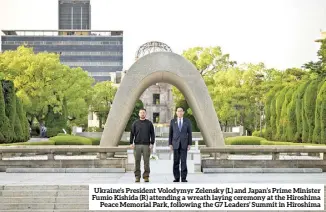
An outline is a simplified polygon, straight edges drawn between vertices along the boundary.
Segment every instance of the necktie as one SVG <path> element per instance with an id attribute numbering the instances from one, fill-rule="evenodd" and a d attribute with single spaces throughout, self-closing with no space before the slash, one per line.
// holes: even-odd
<path id="1" fill-rule="evenodd" d="M 179 131 L 181 132 L 182 125 L 181 124 L 181 119 L 179 119 L 179 123 L 178 128 L 179 126 Z"/>

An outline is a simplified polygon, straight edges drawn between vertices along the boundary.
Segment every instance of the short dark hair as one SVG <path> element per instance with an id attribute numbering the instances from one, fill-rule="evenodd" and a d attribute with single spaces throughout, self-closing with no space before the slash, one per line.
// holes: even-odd
<path id="1" fill-rule="evenodd" d="M 144 108 L 142 108 L 138 111 L 144 110 L 146 113 L 146 109 Z"/>
<path id="2" fill-rule="evenodd" d="M 180 106 L 176 107 L 176 109 L 177 111 L 180 107 L 184 112 L 184 108 Z"/>

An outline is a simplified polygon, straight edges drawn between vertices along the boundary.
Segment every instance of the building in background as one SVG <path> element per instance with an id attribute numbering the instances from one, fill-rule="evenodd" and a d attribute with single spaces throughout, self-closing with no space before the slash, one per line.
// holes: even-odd
<path id="1" fill-rule="evenodd" d="M 3 34 L 1 37 L 2 39 L 2 51 L 11 50 L 16 50 L 19 46 L 24 45 L 28 47 L 32 47 L 35 53 L 42 52 L 49 52 L 59 54 L 62 63 L 71 67 L 80 67 L 83 69 L 98 82 L 102 81 L 111 80 L 111 76 L 122 71 L 123 63 L 123 31 L 102 31 L 80 30 L 2 30 Z"/>
<path id="2" fill-rule="evenodd" d="M 320 38 L 316 39 L 315 42 L 320 42 L 325 39 L 326 39 L 326 31 L 321 31 L 321 34 Z"/>
<path id="3" fill-rule="evenodd" d="M 91 30 L 91 7 L 90 0 L 58 0 L 58 26 L 59 30 L 2 30 L 2 51 L 13 50 L 22 45 L 33 48 L 35 53 L 42 52 L 47 52 L 59 54 L 62 63 L 71 67 L 80 67 L 83 69 L 98 82 L 114 79 L 113 80 L 118 83 L 122 80 L 120 76 L 123 68 L 123 31 Z"/>
<path id="4" fill-rule="evenodd" d="M 157 83 L 149 87 L 144 91 L 140 98 L 141 102 L 142 101 L 147 112 L 147 119 L 153 122 L 156 127 L 160 128 L 157 126 L 164 126 L 169 125 L 170 120 L 174 117 L 174 105 L 172 91 L 172 85 L 165 83 Z M 172 52 L 170 47 L 164 43 L 155 41 L 151 41 L 140 46 L 136 53 L 135 59 L 137 60 L 142 57 L 153 52 L 160 52 L 164 51 L 168 52 Z"/>
<path id="5" fill-rule="evenodd" d="M 61 30 L 62 29 L 67 30 L 65 29 L 76 30 L 87 30 L 91 29 L 91 9 L 90 0 L 59 0 L 58 9 L 59 14 L 58 15 L 59 19 L 58 24 L 59 24 L 58 28 Z"/>

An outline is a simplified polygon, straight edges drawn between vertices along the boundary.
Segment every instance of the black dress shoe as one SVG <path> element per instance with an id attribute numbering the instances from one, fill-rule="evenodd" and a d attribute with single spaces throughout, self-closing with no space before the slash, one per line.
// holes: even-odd
<path id="1" fill-rule="evenodd" d="M 180 182 L 180 180 L 178 179 L 176 179 L 172 182 Z"/>
<path id="2" fill-rule="evenodd" d="M 182 182 L 189 182 L 185 179 L 182 179 Z"/>

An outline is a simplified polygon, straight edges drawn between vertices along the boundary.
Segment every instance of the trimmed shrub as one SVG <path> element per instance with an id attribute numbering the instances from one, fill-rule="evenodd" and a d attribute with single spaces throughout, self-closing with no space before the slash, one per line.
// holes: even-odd
<path id="1" fill-rule="evenodd" d="M 276 100 L 278 96 L 279 93 L 277 93 L 273 99 L 272 98 L 270 109 L 271 114 L 270 119 L 270 127 L 269 127 L 271 130 L 272 138 L 271 136 L 270 141 L 271 139 L 275 139 L 276 137 L 277 132 L 276 117 L 277 117 L 276 110 Z"/>
<path id="2" fill-rule="evenodd" d="M 23 109 L 22 103 L 21 102 L 19 98 L 16 98 L 16 109 L 17 115 L 19 119 L 22 131 L 22 135 L 23 137 L 22 141 L 26 141 L 29 140 L 30 136 L 30 130 L 28 121 L 26 116 L 26 112 Z"/>
<path id="3" fill-rule="evenodd" d="M 287 141 L 287 127 L 289 123 L 288 116 L 288 108 L 291 101 L 293 92 L 293 88 L 289 87 L 285 95 L 284 101 L 282 105 L 282 109 L 280 121 L 280 127 L 282 128 L 281 139 L 283 141 Z"/>
<path id="4" fill-rule="evenodd" d="M 50 140 L 55 142 L 55 145 L 92 145 L 92 141 L 88 138 L 83 137 L 79 136 L 74 136 L 70 135 L 72 136 L 57 136 L 50 138 Z"/>
<path id="5" fill-rule="evenodd" d="M 252 136 L 259 136 L 260 135 L 260 131 L 254 131 L 252 134 Z"/>
<path id="6" fill-rule="evenodd" d="M 94 145 L 99 145 L 100 143 L 101 138 L 89 138 L 91 141 L 93 146 Z"/>
<path id="7" fill-rule="evenodd" d="M 50 127 L 48 128 L 47 126 L 46 136 L 50 138 L 53 137 L 54 137 L 60 133 L 61 131 L 62 133 L 62 129 L 58 127 Z"/>
<path id="8" fill-rule="evenodd" d="M 295 141 L 295 135 L 297 130 L 296 115 L 296 97 L 297 95 L 295 89 L 294 91 L 291 98 L 287 108 L 287 122 L 285 126 L 283 127 L 286 127 L 286 131 L 285 140 L 288 141 Z"/>
<path id="9" fill-rule="evenodd" d="M 130 142 L 128 141 L 120 141 L 119 140 L 118 145 L 130 145 Z"/>
<path id="10" fill-rule="evenodd" d="M 297 90 L 296 101 L 296 115 L 297 131 L 295 135 L 295 138 L 296 142 L 301 143 L 302 143 L 303 139 L 303 133 L 304 129 L 306 132 L 304 133 L 307 133 L 308 126 L 307 125 L 306 119 L 304 115 L 303 106 L 303 98 L 307 87 L 310 83 L 310 81 L 307 81 L 299 86 Z"/>
<path id="11" fill-rule="evenodd" d="M 283 87 L 282 85 L 277 85 L 270 90 L 266 96 L 265 106 L 264 108 L 265 112 L 266 132 L 263 137 L 269 140 L 273 139 L 273 132 L 275 132 L 274 135 L 275 137 L 276 131 L 276 121 L 275 123 L 276 115 L 276 109 L 275 111 L 276 103 L 276 98 L 279 92 Z"/>
<path id="12" fill-rule="evenodd" d="M 323 131 L 326 130 L 321 128 L 326 126 L 323 123 L 323 118 L 324 112 L 322 112 L 323 108 L 323 104 L 322 104 L 326 99 L 326 83 L 325 81 L 321 81 L 323 82 L 319 83 L 319 91 L 317 95 L 315 113 L 315 127 L 313 133 L 313 137 L 312 142 L 314 143 L 318 143 L 318 144 L 323 143 L 325 143 L 321 141 L 322 137 L 321 135 L 325 132 Z"/>
<path id="13" fill-rule="evenodd" d="M 284 87 L 280 92 L 276 100 L 276 120 L 275 118 L 276 126 L 276 134 L 275 138 L 276 140 L 280 140 L 282 135 L 283 135 L 283 130 L 282 113 L 282 108 L 284 101 L 286 93 L 288 89 L 288 87 Z"/>
<path id="14" fill-rule="evenodd" d="M 5 101 L 4 94 L 3 90 L 4 90 L 2 85 L 3 81 L 0 81 L 0 134 L 0 143 L 10 143 L 13 139 L 13 135 L 10 129 L 11 129 L 10 122 L 7 116 L 6 117 L 5 106 Z"/>
<path id="15" fill-rule="evenodd" d="M 12 136 L 10 141 L 8 142 L 14 142 L 17 140 L 15 128 L 16 116 L 16 99 L 14 85 L 12 81 L 10 81 L 4 80 L 2 83 L 3 87 L 5 104 L 5 113 L 9 120 L 9 124 L 10 128 L 9 129 L 11 136 Z"/>
<path id="16" fill-rule="evenodd" d="M 324 100 L 321 105 L 321 115 L 320 119 L 321 123 L 321 143 L 326 144 L 326 103 Z"/>
<path id="17" fill-rule="evenodd" d="M 303 102 L 304 121 L 303 136 L 303 141 L 306 142 L 310 143 L 312 142 L 313 132 L 315 125 L 315 114 L 316 102 L 317 92 L 319 81 L 317 80 L 313 80 L 309 85 L 306 90 L 304 95 Z"/>
<path id="18" fill-rule="evenodd" d="M 17 101 L 17 100 L 15 102 L 16 112 L 14 126 L 14 131 L 16 135 L 15 136 L 15 140 L 12 142 L 25 142 L 23 131 L 21 123 L 19 114 L 17 113 L 20 112 L 21 112 L 18 107 L 20 106 L 18 102 Z M 19 98 L 15 98 L 17 99 Z"/>
<path id="19" fill-rule="evenodd" d="M 53 137 L 57 135 L 59 134 L 57 133 L 61 133 L 64 131 L 61 129 L 65 129 L 67 132 L 67 104 L 65 100 L 65 98 L 63 102 L 61 114 L 59 113 L 54 113 L 53 108 L 52 106 L 48 106 L 48 113 L 46 117 L 45 125 L 47 128 L 46 136 L 49 137 Z"/>
<path id="20" fill-rule="evenodd" d="M 0 144 L 0 146 L 14 146 L 18 145 L 16 146 L 29 145 L 55 145 L 55 142 L 50 140 L 49 141 L 45 141 L 31 142 L 21 142 L 6 144 Z"/>
<path id="21" fill-rule="evenodd" d="M 260 130 L 257 130 L 253 132 L 252 135 L 252 136 L 259 137 L 260 137 Z M 266 134 L 266 129 L 262 129 L 262 137 L 265 138 Z"/>
<path id="22" fill-rule="evenodd" d="M 57 136 L 72 136 L 70 134 L 60 133 L 58 133 Z"/>
<path id="23" fill-rule="evenodd" d="M 261 143 L 261 141 L 265 141 L 266 139 L 261 137 L 253 136 L 239 136 L 235 137 L 230 137 L 225 139 L 225 143 L 228 145 L 260 145 Z"/>

